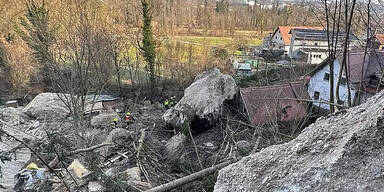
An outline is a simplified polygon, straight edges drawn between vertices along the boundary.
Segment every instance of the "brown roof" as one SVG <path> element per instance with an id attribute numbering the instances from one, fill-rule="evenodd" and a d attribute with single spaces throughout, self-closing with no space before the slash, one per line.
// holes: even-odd
<path id="1" fill-rule="evenodd" d="M 280 32 L 285 45 L 290 45 L 291 39 L 291 34 L 289 33 L 291 29 L 320 29 L 318 30 L 324 29 L 323 27 L 319 26 L 279 26 L 275 31 L 273 35 L 272 36 L 279 30 Z"/>
<path id="2" fill-rule="evenodd" d="M 278 85 L 259 87 L 244 88 L 240 90 L 241 96 L 247 111 L 249 118 L 250 122 L 255 126 L 261 125 L 272 122 L 282 121 L 286 121 L 299 120 L 305 118 L 307 114 L 306 109 L 304 102 L 295 100 L 296 99 L 310 99 L 306 89 L 304 83 L 300 81 L 301 82 L 295 82 L 282 84 Z"/>
<path id="3" fill-rule="evenodd" d="M 376 34 L 375 36 L 377 40 L 380 44 L 384 44 L 384 34 Z"/>

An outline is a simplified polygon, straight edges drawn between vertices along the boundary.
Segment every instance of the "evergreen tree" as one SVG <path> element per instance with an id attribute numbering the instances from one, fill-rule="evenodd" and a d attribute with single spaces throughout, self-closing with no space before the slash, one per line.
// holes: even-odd
<path id="1" fill-rule="evenodd" d="M 53 37 L 52 33 L 49 29 L 48 23 L 49 19 L 48 11 L 45 5 L 45 1 L 42 2 L 41 5 L 32 0 L 27 3 L 27 8 L 26 12 L 25 17 L 20 19 L 20 24 L 25 30 L 19 30 L 19 33 L 22 39 L 27 42 L 28 45 L 33 51 L 34 56 L 40 64 L 44 67 L 47 63 L 52 61 L 51 46 L 53 41 Z"/>
<path id="2" fill-rule="evenodd" d="M 53 56 L 51 50 L 53 42 L 53 34 L 49 27 L 49 13 L 45 5 L 45 1 L 43 0 L 41 4 L 37 3 L 33 0 L 27 1 L 27 7 L 25 17 L 20 18 L 20 23 L 21 27 L 18 32 L 22 39 L 26 42 L 33 52 L 35 58 L 40 66 L 40 74 L 42 78 L 45 85 L 49 86 L 51 85 L 49 64 L 53 62 Z"/>
<path id="3" fill-rule="evenodd" d="M 143 26 L 143 30 L 142 49 L 144 53 L 144 57 L 147 64 L 147 70 L 149 71 L 150 75 L 150 82 L 152 87 L 154 87 L 156 82 L 155 79 L 155 57 L 156 59 L 155 43 L 153 37 L 152 27 L 151 20 L 152 22 L 152 17 L 150 12 L 151 0 L 141 0 L 142 6 Z"/>

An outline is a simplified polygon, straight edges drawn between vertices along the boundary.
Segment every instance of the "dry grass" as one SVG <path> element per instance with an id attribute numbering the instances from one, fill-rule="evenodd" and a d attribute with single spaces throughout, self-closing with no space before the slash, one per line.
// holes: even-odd
<path id="1" fill-rule="evenodd" d="M 18 89 L 27 88 L 31 75 L 37 72 L 37 66 L 33 63 L 35 63 L 33 59 L 32 52 L 28 47 L 24 41 L 16 39 L 10 43 L 6 42 L 3 42 L 5 46 L 9 69 L 9 77 L 11 84 L 14 89 Z"/>

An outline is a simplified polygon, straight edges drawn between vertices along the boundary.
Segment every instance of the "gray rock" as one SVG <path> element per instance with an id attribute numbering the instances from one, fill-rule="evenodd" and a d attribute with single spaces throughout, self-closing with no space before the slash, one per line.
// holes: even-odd
<path id="1" fill-rule="evenodd" d="M 18 108 L 9 107 L 7 108 L 1 108 L 0 111 L 0 119 L 10 124 L 11 125 L 19 125 L 20 123 L 24 123 L 24 121 L 22 117 L 22 111 Z"/>
<path id="2" fill-rule="evenodd" d="M 106 191 L 106 188 L 99 183 L 97 182 L 89 182 L 88 187 L 88 192 L 102 192 Z"/>
<path id="3" fill-rule="evenodd" d="M 132 144 L 133 140 L 133 135 L 134 133 L 125 129 L 119 128 L 115 128 L 117 129 L 113 129 L 108 135 L 106 139 L 103 143 L 112 143 L 116 144 L 117 147 L 123 145 L 128 147 L 128 146 Z M 107 156 L 113 151 L 110 150 L 114 148 L 112 147 L 107 146 L 105 147 L 100 148 L 102 155 Z"/>
<path id="4" fill-rule="evenodd" d="M 175 135 L 170 139 L 166 142 L 165 147 L 165 155 L 168 162 L 173 165 L 174 168 L 179 167 L 180 161 L 181 160 L 180 158 L 182 155 L 184 151 L 184 143 L 186 139 L 186 138 L 183 134 L 179 133 L 180 134 Z"/>
<path id="5" fill-rule="evenodd" d="M 121 167 L 117 166 L 114 167 L 112 167 L 108 169 L 105 171 L 105 175 L 110 177 L 115 176 L 119 173 L 122 171 L 120 171 Z"/>
<path id="6" fill-rule="evenodd" d="M 39 119 L 61 119 L 66 117 L 69 115 L 69 111 L 67 107 L 63 101 L 62 102 L 61 98 L 64 99 L 64 94 L 59 94 L 61 95 L 59 98 L 58 94 L 54 93 L 41 93 L 34 98 L 23 110 L 23 112 L 32 117 Z"/>
<path id="7" fill-rule="evenodd" d="M 148 107 L 151 106 L 151 101 L 147 100 L 146 99 L 143 103 L 144 107 Z"/>
<path id="8" fill-rule="evenodd" d="M 263 149 L 259 152 L 243 158 L 238 162 L 220 170 L 214 190 L 216 192 L 264 191 L 293 191 L 297 192 L 306 191 L 317 191 L 321 192 L 332 191 L 348 192 L 353 191 L 384 191 L 384 166 L 383 162 L 384 156 L 384 117 L 383 113 L 384 105 L 384 91 L 368 100 L 365 104 L 318 119 L 315 123 L 306 128 L 296 139 L 284 144 L 271 146 Z"/>
<path id="9" fill-rule="evenodd" d="M 165 110 L 165 107 L 163 103 L 158 102 L 154 102 L 154 104 L 155 108 L 161 110 Z"/>
<path id="10" fill-rule="evenodd" d="M 223 103 L 226 100 L 231 100 L 238 91 L 235 81 L 230 75 L 223 74 L 217 69 L 215 68 L 204 72 L 196 77 L 193 83 L 185 90 L 184 97 L 173 107 L 167 110 L 165 114 L 162 117 L 165 122 L 175 127 L 179 127 L 185 123 L 189 123 L 196 116 L 201 119 L 205 119 L 212 120 L 216 118 L 221 114 Z"/>
<path id="11" fill-rule="evenodd" d="M 119 128 L 115 129 L 113 129 L 108 135 L 106 140 L 105 143 L 109 143 L 124 144 L 129 143 L 133 141 L 133 132 L 125 129 Z"/>
<path id="12" fill-rule="evenodd" d="M 218 148 L 216 147 L 215 146 L 212 142 L 206 142 L 202 144 L 207 148 L 212 150 Z"/>
<path id="13" fill-rule="evenodd" d="M 128 183 L 128 185 L 134 186 L 136 188 L 142 191 L 146 191 L 152 188 L 152 185 L 150 183 L 138 181 L 132 180 L 130 180 L 126 183 Z"/>
<path id="14" fill-rule="evenodd" d="M 127 180 L 140 181 L 141 181 L 141 171 L 139 167 L 132 167 L 134 168 L 130 168 L 123 172 L 122 171 L 122 176 L 126 178 Z"/>
<path id="15" fill-rule="evenodd" d="M 114 127 L 114 123 L 113 120 L 114 118 L 118 118 L 118 122 L 122 121 L 121 120 L 119 116 L 116 112 L 112 111 L 105 111 L 107 112 L 103 112 L 93 117 L 92 117 L 91 121 L 91 125 L 96 128 L 101 128 Z"/>
<path id="16" fill-rule="evenodd" d="M 248 141 L 244 140 L 240 140 L 242 141 L 238 141 L 235 146 L 239 155 L 244 156 L 249 155 L 252 150 L 252 146 L 251 145 Z"/>

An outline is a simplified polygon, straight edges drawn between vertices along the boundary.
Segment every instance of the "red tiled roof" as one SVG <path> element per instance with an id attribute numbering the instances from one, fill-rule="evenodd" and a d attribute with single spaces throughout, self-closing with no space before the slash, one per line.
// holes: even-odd
<path id="1" fill-rule="evenodd" d="M 262 125 L 270 122 L 285 121 L 299 120 L 305 118 L 307 114 L 306 109 L 304 102 L 295 100 L 296 99 L 309 99 L 309 96 L 303 82 L 294 82 L 278 85 L 259 87 L 244 88 L 240 90 L 241 96 L 249 116 L 251 123 L 255 126 Z"/>
<path id="2" fill-rule="evenodd" d="M 375 36 L 377 40 L 380 44 L 384 44 L 384 34 L 376 34 Z"/>
<path id="3" fill-rule="evenodd" d="M 319 26 L 279 26 L 276 30 L 273 35 L 279 30 L 285 45 L 290 45 L 291 39 L 291 34 L 289 34 L 290 30 L 293 29 L 298 29 L 296 28 L 305 29 L 324 29 L 323 27 Z"/>

